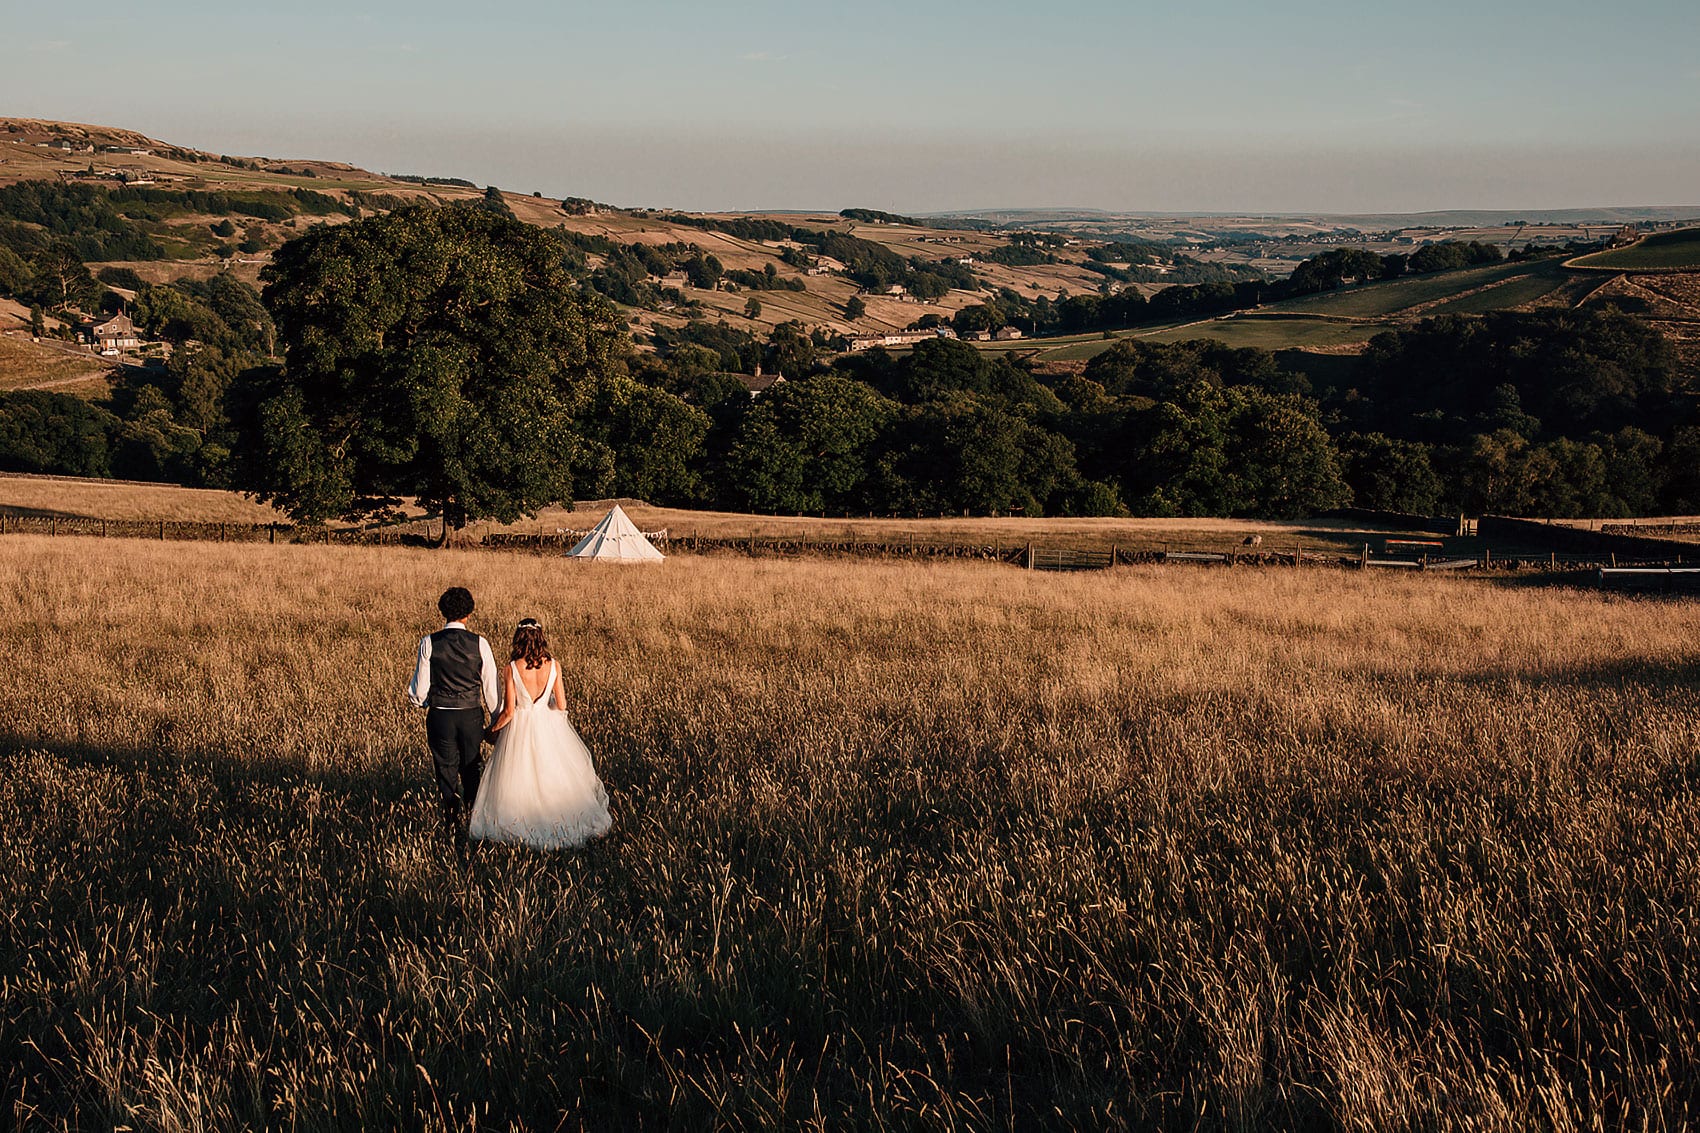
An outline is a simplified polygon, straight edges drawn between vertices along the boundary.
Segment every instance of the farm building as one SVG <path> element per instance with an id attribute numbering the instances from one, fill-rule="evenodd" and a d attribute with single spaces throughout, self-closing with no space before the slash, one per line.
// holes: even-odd
<path id="1" fill-rule="evenodd" d="M 1023 337 L 1022 332 L 1017 328 L 1011 325 L 1006 325 L 993 332 L 992 336 L 993 340 L 1000 341 L 1016 340 Z"/>
<path id="2" fill-rule="evenodd" d="M 105 321 L 84 324 L 81 330 L 86 343 L 101 354 L 115 354 L 123 350 L 136 348 L 141 344 L 133 323 L 126 315 L 120 313 Z"/>
<path id="3" fill-rule="evenodd" d="M 759 373 L 751 375 L 740 374 L 736 376 L 750 394 L 754 398 L 787 380 L 780 374 L 763 374 Z"/>
<path id="4" fill-rule="evenodd" d="M 911 330 L 882 334 L 860 335 L 849 337 L 847 348 L 851 351 L 860 351 L 878 347 L 892 347 L 912 345 L 935 338 L 957 338 L 956 332 L 951 327 L 939 327 L 925 330 Z"/>

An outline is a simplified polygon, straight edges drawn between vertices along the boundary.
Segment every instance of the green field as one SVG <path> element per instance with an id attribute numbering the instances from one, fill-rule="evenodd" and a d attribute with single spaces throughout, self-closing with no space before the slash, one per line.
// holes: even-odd
<path id="1" fill-rule="evenodd" d="M 1287 300 L 1230 316 L 1118 333 L 1114 339 L 1082 336 L 995 344 L 999 349 L 1038 350 L 1045 361 L 1075 361 L 1092 358 L 1124 338 L 1167 343 L 1209 338 L 1236 347 L 1253 347 L 1267 350 L 1333 348 L 1360 344 L 1402 321 L 1435 314 L 1472 314 L 1518 307 L 1574 285 L 1578 277 L 1567 275 L 1553 259 L 1490 266 L 1365 285 Z"/>
<path id="2" fill-rule="evenodd" d="M 1555 265 L 1547 261 L 1493 265 L 1362 285 L 1288 300 L 1269 305 L 1265 310 L 1349 318 L 1381 318 L 1480 288 L 1531 275 L 1550 273 Z"/>
<path id="3" fill-rule="evenodd" d="M 1385 328 L 1379 324 L 1280 314 L 1247 314 L 1235 318 L 1218 320 L 1202 326 L 1177 327 L 1138 337 L 1148 341 L 1167 343 L 1210 337 L 1233 347 L 1254 347 L 1270 350 L 1308 347 L 1348 345 L 1365 342 Z"/>
<path id="4" fill-rule="evenodd" d="M 1076 361 L 1090 359 L 1126 339 L 1163 343 L 1173 343 L 1203 339 L 1213 339 L 1234 347 L 1252 347 L 1269 350 L 1350 345 L 1365 342 L 1386 327 L 1379 324 L 1347 322 L 1320 318 L 1253 315 L 1189 323 L 1119 335 L 1112 339 L 1074 340 L 1058 348 L 1045 350 L 1040 356 L 1043 361 Z"/>
<path id="5" fill-rule="evenodd" d="M 1566 266 L 1590 270 L 1659 271 L 1700 270 L 1700 228 L 1690 228 L 1647 236 L 1633 245 L 1580 257 L 1567 262 Z"/>
<path id="6" fill-rule="evenodd" d="M 1513 309 L 1542 299 L 1574 283 L 1560 271 L 1516 277 L 1501 284 L 1443 302 L 1425 311 L 1424 315 L 1459 314 L 1479 314 L 1491 311 Z"/>

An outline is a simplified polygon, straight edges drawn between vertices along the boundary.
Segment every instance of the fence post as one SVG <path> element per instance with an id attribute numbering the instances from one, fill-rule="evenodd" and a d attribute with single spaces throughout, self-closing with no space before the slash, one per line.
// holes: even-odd
<path id="1" fill-rule="evenodd" d="M 56 517 L 50 517 L 50 536 L 56 536 L 57 530 L 57 521 Z"/>
<path id="2" fill-rule="evenodd" d="M 1031 570 L 1035 569 L 1035 555 L 1033 543 L 1029 542 L 1026 548 L 1026 569 Z"/>
<path id="3" fill-rule="evenodd" d="M 161 520 L 159 523 L 159 537 L 161 541 L 164 541 L 166 537 L 166 526 L 165 521 Z"/>
<path id="4" fill-rule="evenodd" d="M 1369 545 L 1366 541 L 1362 546 L 1360 557 L 1360 568 L 1367 568 L 1367 564 L 1369 559 Z"/>
<path id="5" fill-rule="evenodd" d="M 1112 543 L 1110 555 L 1110 560 L 1109 565 L 1113 568 L 1119 564 L 1119 550 L 1116 544 Z"/>
<path id="6" fill-rule="evenodd" d="M 276 523 L 268 523 L 268 544 L 275 544 Z"/>
<path id="7" fill-rule="evenodd" d="M 100 533 L 103 538 L 107 536 L 107 522 L 103 519 L 101 523 Z"/>

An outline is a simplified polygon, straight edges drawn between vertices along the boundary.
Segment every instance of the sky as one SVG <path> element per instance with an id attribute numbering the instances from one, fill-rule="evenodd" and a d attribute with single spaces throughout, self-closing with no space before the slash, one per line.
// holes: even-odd
<path id="1" fill-rule="evenodd" d="M 1700 204 L 1700 3 L 1695 0 L 1397 0 L 1121 0 L 834 2 L 807 0 L 566 0 L 253 3 L 246 0 L 84 0 L 68 4 L 0 0 L 0 113 L 125 127 L 171 142 L 234 155 L 341 160 L 379 171 L 461 177 L 519 192 L 696 210 L 880 208 L 898 212 L 1051 207 L 1163 212 L 1369 212 Z"/>

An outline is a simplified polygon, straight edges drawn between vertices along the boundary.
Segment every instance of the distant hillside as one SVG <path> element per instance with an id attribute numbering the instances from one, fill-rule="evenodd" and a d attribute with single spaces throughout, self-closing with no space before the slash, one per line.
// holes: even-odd
<path id="1" fill-rule="evenodd" d="M 1352 352 L 1381 330 L 1433 314 L 1574 305 L 1595 290 L 1668 310 L 1673 299 L 1643 299 L 1629 283 L 1607 286 L 1609 277 L 1578 278 L 1545 259 L 1350 286 L 1335 291 L 1198 317 L 1141 316 L 1131 329 L 1032 339 L 1036 312 L 1085 299 L 1110 303 L 1116 292 L 1148 298 L 1176 284 L 1225 285 L 1285 276 L 1302 260 L 1341 247 L 1398 257 L 1439 242 L 1477 241 L 1509 253 L 1529 246 L 1586 248 L 1626 223 L 1665 224 L 1700 207 L 1437 213 L 1343 217 L 1142 216 L 1084 210 L 1008 210 L 925 218 L 858 208 L 840 213 L 689 214 L 503 191 L 499 199 L 520 221 L 561 231 L 583 281 L 621 304 L 639 344 L 676 334 L 691 324 L 720 324 L 761 341 L 788 322 L 828 344 L 951 320 L 966 308 L 983 308 L 1026 329 L 1027 339 L 979 343 L 983 349 L 1063 362 L 1090 357 L 1121 336 L 1172 342 L 1202 336 L 1241 346 Z M 477 203 L 486 191 L 448 170 L 379 173 L 331 160 L 221 155 L 117 127 L 0 117 L 0 187 L 30 181 L 114 191 L 115 215 L 136 237 L 118 253 L 86 258 L 105 284 L 120 289 L 225 276 L 255 285 L 274 248 L 313 226 L 419 201 L 448 205 Z M 21 329 L 28 313 L 0 307 L 0 331 Z M 63 365 L 44 355 L 31 372 L 62 375 Z M 1682 316 L 1660 324 L 1683 334 Z"/>
<path id="2" fill-rule="evenodd" d="M 630 288 L 611 287 L 639 334 L 696 320 L 719 321 L 763 337 L 788 320 L 835 335 L 899 331 L 930 314 L 941 319 L 1004 288 L 1026 298 L 1097 291 L 1107 283 L 1080 246 L 1020 250 L 1008 234 L 915 222 L 890 214 L 851 209 L 844 215 L 762 213 L 742 232 L 735 214 L 701 215 L 615 207 L 582 200 L 503 191 L 502 198 L 519 220 L 572 233 L 585 253 L 587 273 L 605 269 L 633 274 L 633 265 L 609 249 L 651 249 Z M 485 190 L 454 176 L 405 173 L 390 175 L 325 160 L 221 155 L 113 127 L 0 117 L 0 185 L 31 181 L 202 194 L 313 193 L 371 212 L 418 200 L 445 204 L 476 201 Z M 254 284 L 273 248 L 312 224 L 343 222 L 345 215 L 236 216 L 240 236 L 216 237 L 211 230 L 228 216 L 178 207 L 135 218 L 161 247 L 158 255 L 91 260 L 91 269 L 121 268 L 152 284 L 225 272 Z M 867 243 L 896 279 L 941 272 L 950 284 L 939 294 L 870 286 L 842 262 L 812 263 L 785 230 L 796 228 Z M 695 253 L 716 259 L 723 273 L 716 287 L 676 279 L 660 260 Z M 1249 268 L 1175 267 L 1155 261 L 1142 270 L 1143 286 L 1251 272 Z M 861 301 L 862 313 L 851 319 L 845 310 L 853 296 Z M 229 246 L 239 237 L 256 249 L 232 253 Z M 750 315 L 752 296 L 761 313 Z"/>

